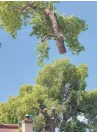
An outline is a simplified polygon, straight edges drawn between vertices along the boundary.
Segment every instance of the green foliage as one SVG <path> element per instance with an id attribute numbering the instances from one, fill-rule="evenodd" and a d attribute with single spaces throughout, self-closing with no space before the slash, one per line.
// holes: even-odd
<path id="1" fill-rule="evenodd" d="M 89 127 L 89 128 L 93 129 L 97 128 L 96 124 L 97 126 L 97 94 L 96 90 L 94 90 L 89 92 L 85 91 L 82 96 L 81 106 L 84 112 L 84 116 L 88 119 Z"/>
<path id="2" fill-rule="evenodd" d="M 42 127 L 45 123 L 46 119 L 40 112 L 39 114 L 39 109 L 47 108 L 47 111 L 50 115 L 51 111 L 50 110 L 53 105 L 55 108 L 56 122 L 56 126 L 60 128 L 60 131 L 65 130 L 65 131 L 74 132 L 75 130 L 81 132 L 81 131 L 85 132 L 85 128 L 92 129 L 96 129 L 96 114 L 97 107 L 96 109 L 97 101 L 97 95 L 96 91 L 85 91 L 86 83 L 85 78 L 86 80 L 87 74 L 87 66 L 85 65 L 76 66 L 70 63 L 68 59 L 63 59 L 61 60 L 57 60 L 52 64 L 46 65 L 39 73 L 36 79 L 36 85 L 32 86 L 33 85 L 24 85 L 20 87 L 19 95 L 15 97 L 11 97 L 9 98 L 7 103 L 1 103 L 0 106 L 0 123 L 20 123 L 28 112 L 31 116 L 34 124 L 35 129 L 37 129 L 37 130 Z M 77 120 L 77 115 L 82 115 L 83 113 L 88 120 L 88 124 L 86 124 Z M 64 98 L 63 93 L 64 95 L 63 87 L 69 83 L 70 85 L 69 93 L 68 97 Z M 66 111 L 67 121 L 62 121 L 62 114 Z M 77 102 L 78 96 L 79 98 L 79 102 Z M 68 121 L 71 117 L 73 119 L 69 121 Z"/>
<path id="3" fill-rule="evenodd" d="M 40 42 L 38 45 L 37 49 L 38 59 L 38 65 L 41 66 L 42 66 L 42 64 L 44 60 L 44 58 L 45 58 L 49 59 L 48 50 L 49 50 L 48 43 L 46 42 Z"/>
<path id="4" fill-rule="evenodd" d="M 63 123 L 64 126 L 62 127 L 64 128 L 59 131 L 62 132 L 62 130 L 65 132 L 65 131 L 72 132 L 86 132 L 87 125 L 86 124 L 81 122 L 77 120 L 73 120 L 71 121 L 64 124 Z"/>
<path id="5" fill-rule="evenodd" d="M 33 85 L 24 85 L 20 87 L 19 96 L 13 97 L 9 97 L 8 102 L 0 104 L 0 123 L 20 123 L 20 121 L 24 119 L 25 116 L 28 112 L 32 117 L 34 126 L 37 130 L 42 127 L 45 123 L 46 119 L 41 112 L 39 112 L 40 109 L 47 108 L 47 112 L 50 114 L 50 110 L 53 105 L 55 108 L 56 121 L 56 125 L 60 128 L 60 131 L 64 130 L 70 132 L 85 132 L 87 128 L 90 129 L 96 129 L 96 124 L 97 120 L 96 118 L 97 112 L 96 114 L 97 104 L 97 91 L 85 91 L 86 83 L 87 71 L 88 69 L 86 65 L 82 65 L 76 66 L 70 63 L 68 59 L 63 59 L 61 60 L 56 60 L 53 64 L 49 64 L 44 67 L 38 74 L 36 81 L 36 85 L 32 86 Z M 73 15 L 69 16 L 63 15 L 58 14 L 55 7 L 53 7 L 54 2 L 42 2 L 28 1 L 24 2 L 24 1 L 15 2 L 5 1 L 0 2 L 0 27 L 4 28 L 7 32 L 11 34 L 13 38 L 16 38 L 17 32 L 25 26 L 32 25 L 33 29 L 29 36 L 35 35 L 40 41 L 37 48 L 37 53 L 39 54 L 38 61 L 38 65 L 42 65 L 44 58 L 49 58 L 49 53 L 48 55 L 49 47 L 48 40 L 51 39 L 57 40 L 53 37 L 55 34 L 53 30 L 52 23 L 49 17 L 45 15 L 44 8 L 50 8 L 55 14 L 60 31 L 60 32 L 64 37 L 65 42 L 68 49 L 72 51 L 73 54 L 78 54 L 84 50 L 84 46 L 80 44 L 79 39 L 78 41 L 79 34 L 83 31 L 87 30 L 87 26 L 86 21 L 77 17 Z M 77 115 L 84 115 L 88 120 L 88 124 L 81 122 L 77 119 Z M 69 92 L 68 96 L 64 97 L 65 88 L 66 84 L 70 84 L 69 87 Z M 48 35 L 53 35 L 46 40 L 48 41 L 42 41 L 44 37 Z M 63 113 L 66 113 L 67 120 L 62 120 Z M 68 121 L 71 117 L 72 119 Z"/>
<path id="6" fill-rule="evenodd" d="M 33 120 L 34 123 L 33 124 L 34 128 L 40 129 L 43 125 L 44 127 L 45 122 L 45 118 L 42 114 L 38 114 L 40 115 L 34 117 Z"/>
<path id="7" fill-rule="evenodd" d="M 33 30 L 31 34 L 32 35 L 30 36 L 35 35 L 39 38 L 43 38 L 45 35 L 49 34 L 53 34 L 53 30 L 51 20 L 45 15 L 44 10 L 40 11 L 37 11 L 33 13 L 33 15 L 32 20 L 30 24 L 34 25 L 33 26 Z"/>
<path id="8" fill-rule="evenodd" d="M 69 59 L 63 59 L 59 60 L 56 60 L 53 64 L 47 65 L 42 69 L 43 70 L 39 72 L 37 78 L 36 77 L 36 82 L 41 85 L 47 87 L 50 95 L 51 96 L 49 97 L 54 96 L 55 99 L 58 99 L 62 101 L 62 89 L 66 84 L 70 84 L 70 89 L 79 90 L 84 90 L 86 85 L 85 77 L 87 77 L 87 66 L 85 65 L 76 66 L 72 64 L 67 60 Z"/>
<path id="9" fill-rule="evenodd" d="M 58 14 L 56 9 L 54 5 L 55 2 L 44 2 L 36 1 L 38 2 L 30 1 L 22 1 L 12 2 L 14 1 L 9 2 L 3 1 L 5 2 L 0 2 L 0 23 L 1 27 L 2 27 L 15 38 L 17 36 L 17 32 L 23 28 L 23 26 L 33 25 L 33 30 L 30 34 L 30 36 L 34 35 L 41 40 L 42 40 L 45 35 L 55 35 L 53 30 L 52 23 L 50 19 L 45 13 L 44 9 L 46 8 L 50 8 L 55 14 L 57 19 L 57 23 L 60 29 L 60 33 L 64 36 L 64 39 L 69 50 L 71 50 L 73 54 L 78 54 L 82 51 L 84 50 L 84 46 L 79 43 L 78 37 L 81 32 L 87 30 L 87 25 L 85 20 L 81 19 L 80 18 L 73 15 L 69 16 L 69 17 L 67 16 Z M 48 52 L 49 48 L 44 48 L 44 49 L 43 53 L 40 53 L 40 49 L 44 47 L 45 43 L 40 42 L 42 43 L 41 44 L 39 47 L 38 45 L 37 51 L 38 51 L 40 56 L 38 62 L 39 65 L 41 65 L 44 59 L 44 58 L 48 58 Z M 48 39 L 53 39 L 53 37 L 49 37 Z M 55 37 L 54 39 L 56 39 Z M 43 47 L 42 45 L 43 44 Z"/>
<path id="10" fill-rule="evenodd" d="M 84 50 L 84 48 L 80 43 L 78 40 L 78 35 L 83 31 L 87 30 L 87 25 L 85 20 L 78 18 L 80 17 L 74 17 L 76 16 L 72 15 L 68 17 L 64 15 L 60 16 L 57 17 L 57 18 L 60 28 L 61 31 L 64 36 L 66 44 L 68 47 L 70 51 L 71 49 L 72 53 L 77 53 L 77 54 L 82 51 Z"/>
<path id="11" fill-rule="evenodd" d="M 20 126 L 18 132 L 22 132 L 22 128 Z"/>
<path id="12" fill-rule="evenodd" d="M 1 103 L 0 106 L 0 123 L 10 123 L 8 124 L 13 123 L 18 123 L 17 117 L 16 116 L 12 116 L 16 114 L 16 109 L 15 109 L 17 105 L 18 108 L 17 97 L 16 98 L 14 97 L 10 97 L 9 102 L 7 103 Z"/>
<path id="13" fill-rule="evenodd" d="M 33 88 L 32 85 L 24 85 L 20 87 L 20 91 L 19 92 L 20 96 L 25 96 L 26 94 L 30 94 L 31 93 Z"/>
<path id="14" fill-rule="evenodd" d="M 24 26 L 29 24 L 27 23 L 31 21 L 30 18 L 30 16 L 33 15 L 33 11 L 35 11 L 31 9 L 33 8 L 26 8 L 25 12 L 24 10 L 22 9 L 28 5 L 28 4 L 32 4 L 32 6 L 36 7 L 37 5 L 37 8 L 45 8 L 46 4 L 45 2 L 22 2 L 24 1 L 17 2 L 19 1 L 15 2 L 14 1 L 10 2 L 0 2 L 0 10 L 1 24 L 6 30 L 8 32 L 13 36 L 11 37 L 16 37 L 17 33 L 17 31 L 21 29 L 23 25 Z"/>

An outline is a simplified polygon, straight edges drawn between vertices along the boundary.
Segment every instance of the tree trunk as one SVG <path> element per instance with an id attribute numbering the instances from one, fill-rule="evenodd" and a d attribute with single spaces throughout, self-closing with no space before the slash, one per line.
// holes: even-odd
<path id="1" fill-rule="evenodd" d="M 62 54 L 66 53 L 66 49 L 64 45 L 64 39 L 62 34 L 60 34 L 60 32 L 57 22 L 55 14 L 50 10 L 49 9 L 45 9 L 46 16 L 47 14 L 50 18 L 51 19 L 54 32 L 57 37 L 57 46 L 60 53 L 61 54 Z"/>
<path id="2" fill-rule="evenodd" d="M 55 132 L 55 119 L 52 119 L 52 118 L 46 121 L 46 127 L 45 127 L 47 131 L 48 129 L 48 132 Z"/>

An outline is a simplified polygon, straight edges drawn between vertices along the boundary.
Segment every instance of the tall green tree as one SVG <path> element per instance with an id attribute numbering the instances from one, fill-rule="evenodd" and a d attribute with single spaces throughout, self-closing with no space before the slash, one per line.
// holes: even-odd
<path id="1" fill-rule="evenodd" d="M 7 103 L 0 103 L 0 123 L 18 123 L 24 119 L 25 114 L 29 113 L 32 117 L 34 125 L 35 131 L 40 131 L 43 129 L 54 132 L 54 127 L 58 127 L 59 131 L 80 132 L 85 132 L 87 128 L 96 131 L 96 91 L 89 92 L 85 90 L 86 84 L 85 80 L 87 76 L 87 66 L 85 65 L 76 66 L 72 64 L 67 59 L 57 60 L 53 64 L 47 65 L 40 71 L 36 79 L 36 85 L 33 86 L 29 85 L 25 85 L 20 88 L 19 96 L 14 97 L 10 97 Z M 49 45 L 48 43 L 50 39 L 55 39 L 59 52 L 62 54 L 66 52 L 64 41 L 69 50 L 71 50 L 73 54 L 78 54 L 84 50 L 84 46 L 79 43 L 78 39 L 78 35 L 83 31 L 87 30 L 87 25 L 85 20 L 79 18 L 73 15 L 69 17 L 62 15 L 58 13 L 55 7 L 55 2 L 45 2 L 25 1 L 27 2 L 22 1 L 18 2 L 2 1 L 0 4 L 0 27 L 5 29 L 9 33 L 11 34 L 13 38 L 16 38 L 18 30 L 20 30 L 25 26 L 32 25 L 32 31 L 29 36 L 35 35 L 40 41 L 37 47 L 37 52 L 39 53 L 39 57 L 38 64 L 42 64 L 44 58 L 49 58 L 48 52 L 49 50 Z M 87 123 L 79 121 L 77 118 L 78 115 L 81 115 L 88 119 Z"/>
<path id="2" fill-rule="evenodd" d="M 56 8 L 55 7 L 55 3 L 58 3 L 56 2 L 51 1 L 49 2 L 31 1 L 27 1 L 23 2 L 23 1 L 16 2 L 10 1 L 12 2 L 5 1 L 1 1 L 0 4 L 0 27 L 4 28 L 7 32 L 11 34 L 13 38 L 16 38 L 17 36 L 17 32 L 23 28 L 25 26 L 31 25 L 32 26 L 32 30 L 30 34 L 31 36 L 34 35 L 40 40 L 40 41 L 37 47 L 37 53 L 39 53 L 39 57 L 38 62 L 39 66 L 43 62 L 44 58 L 49 58 L 48 52 L 49 50 L 49 45 L 48 43 L 50 39 L 54 39 L 55 40 L 60 53 L 62 54 L 66 52 L 66 49 L 64 45 L 64 41 L 68 49 L 72 51 L 72 53 L 78 54 L 82 51 L 84 50 L 84 46 L 80 44 L 80 43 L 78 40 L 78 35 L 83 31 L 87 30 L 87 25 L 85 20 L 81 19 L 80 18 L 73 15 L 72 15 L 68 17 L 67 16 L 63 14 L 63 15 L 58 13 Z"/>
<path id="3" fill-rule="evenodd" d="M 97 93 L 96 91 L 92 91 L 90 92 L 85 90 L 86 84 L 87 71 L 87 67 L 86 65 L 82 65 L 76 66 L 70 63 L 68 59 L 64 59 L 60 60 L 56 60 L 53 64 L 46 65 L 38 74 L 36 79 L 36 83 L 34 86 L 30 85 L 24 85 L 20 87 L 20 91 L 18 96 L 9 98 L 7 103 L 4 103 L 0 104 L 0 123 L 18 123 L 22 120 L 23 120 L 26 114 L 28 113 L 30 114 L 33 121 L 33 124 L 35 131 L 40 131 L 44 128 L 46 130 L 52 130 L 54 131 L 53 127 L 58 127 L 60 132 L 64 131 L 73 132 L 86 132 L 86 129 L 89 129 L 96 130 L 96 118 L 97 112 L 96 114 L 97 106 Z M 83 116 L 87 119 L 87 122 L 80 121 L 76 118 L 80 115 Z M 55 120 L 55 125 L 54 123 Z"/>

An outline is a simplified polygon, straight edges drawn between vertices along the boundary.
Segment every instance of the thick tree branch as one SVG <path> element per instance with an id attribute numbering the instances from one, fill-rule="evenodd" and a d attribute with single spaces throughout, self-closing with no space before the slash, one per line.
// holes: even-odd
<path id="1" fill-rule="evenodd" d="M 50 37 L 55 37 L 56 39 L 57 36 L 53 34 L 47 34 L 47 35 L 43 37 L 41 41 L 44 42 L 45 41 Z"/>
<path id="2" fill-rule="evenodd" d="M 29 7 L 30 8 L 34 9 L 38 8 L 29 3 L 29 4 L 25 6 L 21 9 L 21 13 L 22 12 L 27 8 Z"/>
<path id="3" fill-rule="evenodd" d="M 22 12 L 29 7 L 30 8 L 34 9 L 32 10 L 39 9 L 39 10 L 42 9 L 46 12 L 44 13 L 49 16 L 52 22 L 52 24 L 55 35 L 57 38 L 56 40 L 58 49 L 61 54 L 62 54 L 66 53 L 66 49 L 64 45 L 64 40 L 63 36 L 60 32 L 57 22 L 55 14 L 54 15 L 53 11 L 49 10 L 50 9 L 40 8 L 39 7 L 32 5 L 34 4 L 29 3 L 21 9 L 21 13 Z M 49 36 L 48 35 L 44 37 L 43 40 L 47 39 Z"/>
<path id="4" fill-rule="evenodd" d="M 47 120 L 49 120 L 51 118 L 48 114 L 46 109 L 44 109 L 46 108 L 42 109 L 36 107 L 31 108 L 34 109 L 40 113 L 42 113 Z"/>
<path id="5" fill-rule="evenodd" d="M 44 115 L 47 120 L 51 120 L 49 119 L 51 118 L 47 112 L 46 108 L 45 108 L 42 110 L 39 111 Z"/>
<path id="6" fill-rule="evenodd" d="M 34 10 L 39 9 L 40 10 L 44 10 L 46 8 L 40 8 L 36 6 L 35 6 L 32 4 L 29 3 L 21 9 L 21 13 L 22 12 L 29 7 L 30 8 Z"/>
<path id="7" fill-rule="evenodd" d="M 28 8 L 30 8 L 34 10 L 39 9 L 39 10 L 43 10 L 47 16 L 49 16 L 51 20 L 53 29 L 55 34 L 53 36 L 57 37 L 56 38 L 57 46 L 60 53 L 61 54 L 62 54 L 66 53 L 66 49 L 64 45 L 64 40 L 63 36 L 60 32 L 57 22 L 56 15 L 53 13 L 54 12 L 48 9 L 42 8 L 36 6 L 32 3 L 28 2 L 28 4 L 23 7 L 22 6 L 21 13 Z M 50 38 L 48 37 L 52 35 L 47 35 L 42 39 L 43 41 L 46 40 L 48 38 Z"/>
<path id="8" fill-rule="evenodd" d="M 66 53 L 66 50 L 64 44 L 64 39 L 62 34 L 61 34 L 58 26 L 56 17 L 54 13 L 52 13 L 54 12 L 48 9 L 46 9 L 44 10 L 47 16 L 49 16 L 52 22 L 53 29 L 55 34 L 57 37 L 57 46 L 60 53 L 62 54 Z"/>

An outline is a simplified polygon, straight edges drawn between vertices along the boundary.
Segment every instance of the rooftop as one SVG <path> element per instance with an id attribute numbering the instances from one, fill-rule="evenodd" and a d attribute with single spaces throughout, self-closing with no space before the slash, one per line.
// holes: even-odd
<path id="1" fill-rule="evenodd" d="M 19 125 L 17 124 L 0 124 L 0 132 L 18 132 Z"/>

